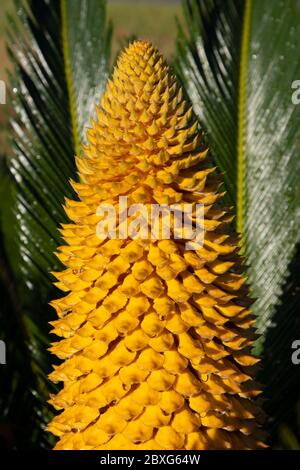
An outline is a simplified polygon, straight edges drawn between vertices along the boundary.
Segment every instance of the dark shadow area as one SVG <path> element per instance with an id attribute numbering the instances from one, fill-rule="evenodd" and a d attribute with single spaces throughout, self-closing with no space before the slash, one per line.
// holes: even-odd
<path id="1" fill-rule="evenodd" d="M 259 375 L 260 381 L 265 385 L 265 399 L 266 397 L 265 409 L 268 415 L 267 430 L 272 434 L 274 443 L 280 431 L 279 425 L 283 423 L 287 424 L 291 430 L 299 440 L 300 436 L 300 427 L 297 423 L 297 405 L 300 400 L 300 364 L 296 365 L 292 363 L 292 344 L 294 340 L 300 340 L 300 245 L 298 245 L 293 259 L 289 267 L 289 276 L 283 290 L 280 301 L 277 308 L 266 336 L 262 361 L 262 369 Z"/>

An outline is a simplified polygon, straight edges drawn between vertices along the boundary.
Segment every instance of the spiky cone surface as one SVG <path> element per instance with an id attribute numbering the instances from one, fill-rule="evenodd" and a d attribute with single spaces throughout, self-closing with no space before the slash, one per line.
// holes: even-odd
<path id="1" fill-rule="evenodd" d="M 219 182 L 210 164 L 195 117 L 172 73 L 158 52 L 148 42 L 138 41 L 130 45 L 121 55 L 97 112 L 97 120 L 88 131 L 89 144 L 84 148 L 84 156 L 76 159 L 81 183 L 72 183 L 78 195 L 78 201 L 67 200 L 65 210 L 72 223 L 62 226 L 62 232 L 66 245 L 59 248 L 58 256 L 67 269 L 55 274 L 58 287 L 67 294 L 52 303 L 60 319 L 52 322 L 54 333 L 62 338 L 49 349 L 63 361 L 50 375 L 52 382 L 63 382 L 63 389 L 49 400 L 60 413 L 48 424 L 48 430 L 59 437 L 55 449 L 251 449 L 263 446 L 260 434 L 262 415 L 259 400 L 260 388 L 252 378 L 257 360 L 250 352 L 254 336 L 248 296 L 235 238 L 229 232 L 230 217 L 217 203 L 223 195 L 218 192 Z M 128 196 L 128 203 L 159 204 L 188 203 L 205 205 L 204 245 L 196 251 L 187 251 L 182 240 L 100 240 L 95 233 L 100 218 L 96 213 L 97 207 L 105 202 L 117 205 L 121 195 Z"/>

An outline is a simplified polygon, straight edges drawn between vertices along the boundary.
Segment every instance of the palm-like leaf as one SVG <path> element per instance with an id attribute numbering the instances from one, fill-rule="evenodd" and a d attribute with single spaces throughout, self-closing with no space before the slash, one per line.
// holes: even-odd
<path id="1" fill-rule="evenodd" d="M 12 79 L 16 93 L 14 103 L 17 117 L 12 124 L 13 128 L 15 152 L 10 162 L 10 169 L 18 184 L 18 193 L 15 211 L 18 221 L 16 234 L 23 277 L 29 282 L 34 282 L 37 277 L 43 277 L 48 287 L 48 273 L 56 264 L 53 253 L 58 242 L 57 224 L 66 220 L 62 207 L 63 197 L 72 195 L 68 181 L 70 177 L 76 178 L 74 156 L 79 150 L 84 128 L 88 123 L 92 104 L 101 92 L 107 77 L 110 39 L 110 30 L 105 30 L 105 2 L 94 0 L 75 1 L 65 0 L 58 1 L 30 0 L 31 15 L 19 8 L 23 27 L 21 31 L 14 20 L 10 29 L 10 54 L 18 77 Z"/>
<path id="2" fill-rule="evenodd" d="M 10 230 L 6 230 L 7 219 L 3 220 L 4 245 L 8 254 L 8 265 L 14 267 L 14 275 L 18 289 L 17 293 L 22 301 L 19 314 L 25 329 L 20 329 L 19 323 L 12 318 L 3 334 L 17 350 L 22 343 L 25 351 L 16 360 L 22 371 L 22 360 L 24 360 L 24 370 L 34 379 L 27 394 L 20 393 L 22 400 L 20 404 L 20 421 L 26 422 L 26 411 L 33 407 L 28 397 L 39 397 L 31 421 L 36 420 L 36 428 L 41 428 L 48 412 L 44 405 L 49 391 L 47 376 L 49 370 L 47 354 L 48 321 L 54 316 L 47 302 L 56 295 L 51 286 L 50 271 L 58 268 L 58 263 L 53 253 L 59 241 L 57 226 L 66 220 L 62 205 L 65 196 L 74 196 L 68 182 L 70 177 L 76 179 L 74 155 L 79 152 L 84 128 L 88 123 L 92 105 L 101 93 L 108 74 L 111 28 L 106 28 L 105 9 L 105 0 L 29 0 L 25 3 L 21 0 L 14 0 L 20 17 L 16 20 L 10 17 L 9 36 L 9 51 L 14 70 L 11 77 L 12 88 L 16 91 L 13 98 L 15 117 L 12 122 L 13 154 L 8 160 L 9 170 L 14 179 L 13 202 L 13 211 L 8 211 Z M 5 375 L 7 390 L 18 387 L 22 378 L 12 371 Z M 32 431 L 32 445 L 42 442 Z M 5 412 L 14 414 L 12 407 L 16 405 L 10 401 Z M 8 364 L 15 368 L 15 361 L 12 357 Z M 6 309 L 0 315 L 8 314 Z"/>
<path id="3" fill-rule="evenodd" d="M 300 73 L 300 59 L 295 50 L 300 31 L 300 8 L 297 0 L 288 0 L 284 5 L 278 0 L 272 2 L 253 0 L 229 0 L 225 2 L 218 0 L 188 0 L 184 2 L 187 23 L 190 27 L 190 36 L 186 38 L 181 29 L 179 37 L 176 63 L 178 72 L 201 120 L 208 133 L 213 155 L 218 165 L 225 173 L 225 183 L 228 201 L 237 205 L 237 225 L 243 236 L 250 266 L 249 277 L 255 295 L 258 299 L 254 308 L 258 316 L 258 324 L 262 330 L 266 327 L 278 300 L 289 262 L 300 234 L 298 174 L 300 170 L 299 143 L 297 136 L 300 113 L 300 106 L 292 105 L 292 83 Z"/>
<path id="4" fill-rule="evenodd" d="M 13 199 L 12 183 L 5 166 L 4 158 L 0 157 L 0 164 L 0 260 L 0 294 L 2 299 L 0 309 L 0 339 L 4 341 L 6 346 L 6 356 L 7 364 L 0 367 L 0 381 L 1 385 L 0 406 L 0 448 L 5 447 L 11 448 L 26 449 L 30 448 L 34 442 L 39 442 L 40 448 L 47 447 L 48 439 L 43 428 L 49 414 L 48 410 L 45 404 L 45 379 L 44 364 L 40 362 L 40 358 L 36 346 L 40 345 L 41 336 L 36 334 L 36 329 L 31 328 L 30 321 L 25 314 L 25 306 L 20 301 L 18 295 L 18 283 L 6 253 L 10 251 L 10 244 L 5 245 L 4 240 L 8 240 L 8 229 L 11 221 L 10 206 Z"/>
<path id="5" fill-rule="evenodd" d="M 179 28 L 178 51 L 175 61 L 176 69 L 193 104 L 195 110 L 208 135 L 208 140 L 213 149 L 214 158 L 219 167 L 224 173 L 225 184 L 227 192 L 227 202 L 233 204 L 236 199 L 236 189 L 237 167 L 236 163 L 238 110 L 237 93 L 238 85 L 240 48 L 235 46 L 241 41 L 242 27 L 243 1 L 235 1 L 229 0 L 224 7 L 224 2 L 212 0 L 201 1 L 183 1 L 185 17 L 190 37 L 185 37 L 184 28 Z"/>
<path id="6" fill-rule="evenodd" d="M 280 348 L 290 350 L 294 324 L 295 309 L 290 304 L 290 299 L 283 295 L 284 315 L 278 315 L 279 302 L 295 247 L 300 238 L 300 225 L 299 180 L 300 168 L 298 127 L 300 120 L 300 107 L 292 103 L 292 83 L 300 74 L 300 58 L 296 49 L 300 31 L 300 4 L 295 0 L 280 1 L 254 0 L 185 0 L 183 4 L 189 33 L 186 37 L 183 27 L 179 29 L 178 46 L 175 64 L 177 71 L 207 133 L 213 156 L 220 169 L 225 172 L 225 183 L 228 203 L 235 203 L 237 210 L 237 229 L 242 232 L 243 246 L 249 265 L 248 274 L 254 297 L 258 299 L 254 305 L 258 327 L 267 337 L 265 356 L 273 350 L 283 377 L 288 359 L 280 357 Z M 262 375 L 270 390 L 273 383 L 267 370 L 270 360 L 266 359 Z M 286 403 L 274 419 L 277 425 L 289 407 Z M 275 332 L 269 330 L 275 317 L 279 322 Z M 269 407 L 276 414 L 279 410 L 274 401 Z M 291 391 L 292 384 L 287 381 L 283 392 Z M 276 336 L 276 342 L 269 343 L 269 335 Z"/>

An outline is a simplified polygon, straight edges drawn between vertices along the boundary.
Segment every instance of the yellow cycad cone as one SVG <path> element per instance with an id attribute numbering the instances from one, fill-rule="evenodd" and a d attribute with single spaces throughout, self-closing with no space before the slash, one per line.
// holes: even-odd
<path id="1" fill-rule="evenodd" d="M 63 389 L 49 400 L 59 412 L 47 428 L 58 437 L 56 449 L 248 449 L 262 447 L 260 427 L 262 416 L 258 396 L 261 390 L 252 378 L 257 360 L 250 352 L 254 336 L 248 297 L 235 238 L 229 232 L 230 216 L 216 204 L 222 196 L 218 191 L 219 182 L 208 160 L 196 119 L 172 73 L 158 52 L 148 42 L 136 41 L 123 52 L 97 111 L 98 120 L 88 132 L 89 143 L 84 149 L 84 157 L 76 159 L 81 183 L 72 183 L 78 195 L 79 201 L 67 200 L 65 211 L 73 223 L 63 225 L 62 232 L 66 245 L 59 248 L 58 257 L 67 268 L 56 275 L 58 287 L 67 294 L 52 303 L 60 318 L 52 323 L 54 333 L 62 338 L 49 349 L 63 361 L 50 375 L 53 382 L 63 381 Z M 100 218 L 97 208 L 102 204 L 119 205 L 119 196 L 127 196 L 129 204 L 202 204 L 204 208 L 204 244 L 193 251 L 187 249 L 182 239 L 100 239 L 95 232 Z"/>

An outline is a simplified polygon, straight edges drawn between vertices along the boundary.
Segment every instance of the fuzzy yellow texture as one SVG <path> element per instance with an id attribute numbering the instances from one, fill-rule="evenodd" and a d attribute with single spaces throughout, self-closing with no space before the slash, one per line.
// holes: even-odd
<path id="1" fill-rule="evenodd" d="M 58 287 L 67 294 L 51 303 L 58 313 L 58 320 L 52 322 L 54 333 L 62 338 L 49 349 L 63 361 L 49 376 L 53 382 L 63 381 L 62 390 L 49 401 L 60 412 L 48 425 L 48 429 L 59 438 L 55 449 L 250 449 L 262 447 L 260 426 L 263 416 L 260 407 L 260 388 L 252 379 L 258 360 L 249 352 L 254 339 L 253 318 L 235 237 L 229 231 L 230 215 L 217 204 L 222 195 L 218 190 L 220 182 L 210 164 L 197 121 L 174 76 L 156 49 L 149 42 L 135 41 L 122 53 L 97 110 L 97 120 L 88 131 L 88 144 L 84 149 L 84 157 L 76 159 L 81 183 L 72 182 L 79 201 L 67 200 L 65 210 L 72 223 L 63 225 L 61 232 L 67 245 L 59 248 L 57 255 L 67 269 L 55 274 Z M 159 204 L 187 203 L 204 205 L 204 245 L 196 251 L 187 251 L 182 240 L 100 240 L 95 233 L 100 217 L 95 213 L 100 203 L 110 203 L 117 206 L 120 195 L 128 196 L 128 203 Z"/>

